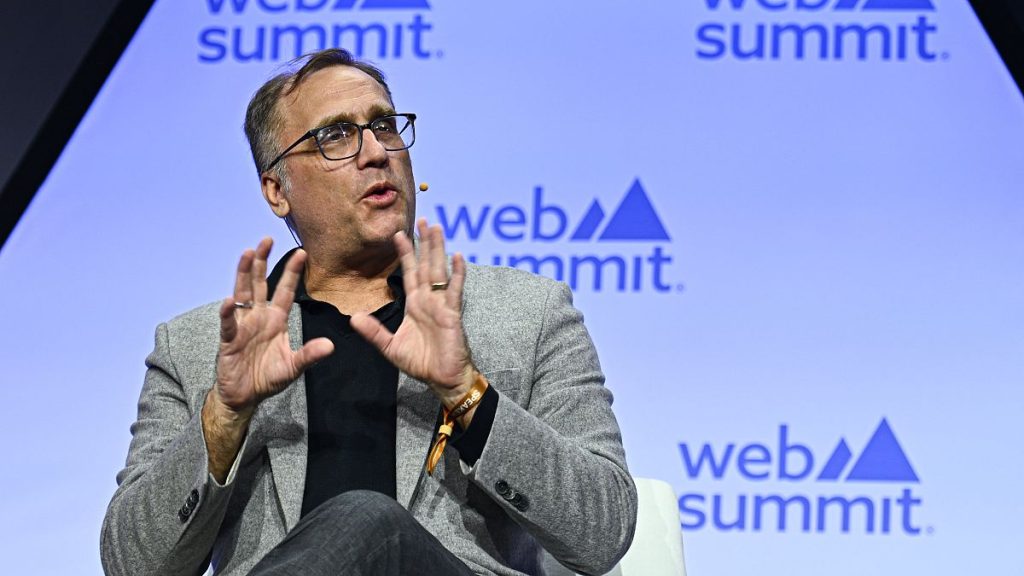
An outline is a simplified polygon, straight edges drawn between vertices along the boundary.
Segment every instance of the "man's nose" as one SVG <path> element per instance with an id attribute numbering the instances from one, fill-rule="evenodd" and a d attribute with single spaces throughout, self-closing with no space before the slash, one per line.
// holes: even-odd
<path id="1" fill-rule="evenodd" d="M 388 157 L 387 152 L 376 136 L 372 129 L 368 128 L 364 128 L 362 134 L 363 141 L 361 149 L 357 157 L 359 167 L 378 165 L 387 162 Z"/>

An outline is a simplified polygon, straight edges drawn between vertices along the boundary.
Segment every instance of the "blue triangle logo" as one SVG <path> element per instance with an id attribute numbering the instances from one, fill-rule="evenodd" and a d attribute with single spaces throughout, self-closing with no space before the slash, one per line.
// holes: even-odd
<path id="1" fill-rule="evenodd" d="M 820 481 L 836 481 L 839 477 L 851 458 L 852 454 L 845 440 L 841 438 L 839 443 L 835 449 L 817 478 Z"/>
<path id="2" fill-rule="evenodd" d="M 360 7 L 360 9 L 424 9 L 429 10 L 430 6 L 427 0 L 365 0 Z"/>
<path id="3" fill-rule="evenodd" d="M 614 240 L 671 240 L 638 179 L 635 179 L 631 187 L 614 213 L 599 239 L 603 241 Z"/>
<path id="4" fill-rule="evenodd" d="M 866 0 L 862 8 L 865 11 L 934 11 L 934 6 L 930 0 Z"/>
<path id="5" fill-rule="evenodd" d="M 886 419 L 883 418 L 847 477 L 847 481 L 920 482 L 912 467 L 905 453 L 896 438 Z"/>
<path id="6" fill-rule="evenodd" d="M 578 226 L 569 239 L 575 241 L 581 241 L 590 240 L 593 236 L 604 217 L 605 214 L 598 201 L 594 200 Z"/>

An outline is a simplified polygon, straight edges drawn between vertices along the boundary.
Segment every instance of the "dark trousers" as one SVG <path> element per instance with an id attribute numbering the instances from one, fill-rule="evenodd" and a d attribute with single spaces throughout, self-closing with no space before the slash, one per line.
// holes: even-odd
<path id="1" fill-rule="evenodd" d="M 248 576 L 402 576 L 406 575 L 443 576 L 472 576 L 473 572 L 415 520 L 411 514 L 388 496 L 373 491 L 350 491 L 330 499 L 303 517 L 286 538 L 255 566 Z"/>

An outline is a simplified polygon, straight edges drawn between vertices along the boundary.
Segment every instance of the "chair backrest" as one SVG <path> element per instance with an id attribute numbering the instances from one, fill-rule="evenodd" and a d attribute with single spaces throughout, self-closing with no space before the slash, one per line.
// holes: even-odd
<path id="1" fill-rule="evenodd" d="M 623 558 L 606 576 L 686 576 L 678 503 L 675 494 L 669 483 L 655 479 L 635 478 L 638 497 L 638 513 L 636 530 L 632 544 Z M 548 576 L 570 576 L 575 574 L 549 556 L 544 560 Z"/>

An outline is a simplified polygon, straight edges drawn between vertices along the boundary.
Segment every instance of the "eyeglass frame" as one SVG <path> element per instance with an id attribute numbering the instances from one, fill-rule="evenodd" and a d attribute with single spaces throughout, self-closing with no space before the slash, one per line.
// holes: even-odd
<path id="1" fill-rule="evenodd" d="M 289 152 L 308 139 L 313 138 L 318 150 L 324 158 L 330 161 L 338 161 L 347 159 L 357 156 L 361 151 L 364 141 L 363 132 L 368 129 L 372 130 L 372 125 L 386 118 L 397 117 L 403 117 L 407 119 L 413 130 L 413 142 L 404 147 L 391 149 L 384 147 L 385 151 L 397 151 L 409 149 L 415 142 L 415 121 L 418 116 L 414 113 L 393 113 L 380 116 L 364 124 L 346 121 L 336 122 L 315 128 L 308 131 L 284 150 L 261 171 L 267 172 L 280 162 Z M 316 136 L 319 131 L 338 125 L 350 125 L 358 128 L 358 144 L 353 154 L 340 158 L 328 158 Z"/>

